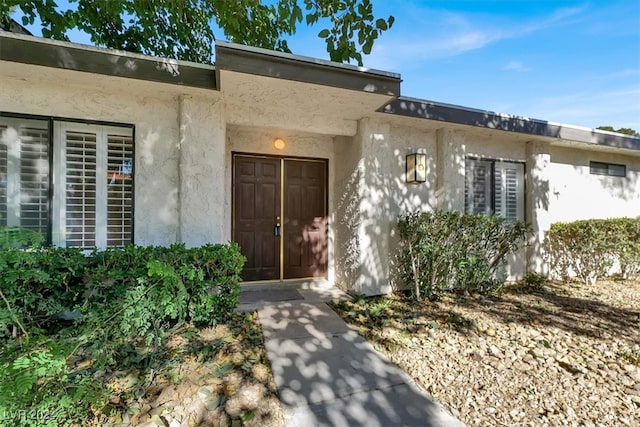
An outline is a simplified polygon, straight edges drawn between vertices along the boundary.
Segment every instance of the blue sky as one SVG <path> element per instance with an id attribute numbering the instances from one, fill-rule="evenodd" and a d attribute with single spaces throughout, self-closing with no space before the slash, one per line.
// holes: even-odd
<path id="1" fill-rule="evenodd" d="M 375 15 L 380 16 L 394 15 L 396 21 L 393 27 L 376 42 L 371 55 L 364 57 L 365 66 L 401 73 L 403 80 L 402 95 L 522 116 L 588 127 L 603 125 L 640 129 L 640 0 L 581 1 L 561 0 L 480 1 L 468 0 L 449 1 L 439 0 L 373 0 Z M 288 42 L 294 53 L 323 58 L 327 57 L 323 41 L 316 37 L 319 27 L 303 28 Z M 87 43 L 87 39 L 73 33 L 72 41 Z"/>

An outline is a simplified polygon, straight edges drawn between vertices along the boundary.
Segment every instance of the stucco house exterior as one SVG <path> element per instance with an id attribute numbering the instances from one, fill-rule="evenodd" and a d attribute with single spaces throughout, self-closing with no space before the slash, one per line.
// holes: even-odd
<path id="1" fill-rule="evenodd" d="M 215 67 L 0 32 L 0 226 L 23 226 L 41 231 L 52 244 L 88 248 L 121 246 L 131 242 L 142 245 L 167 245 L 179 241 L 191 246 L 212 242 L 238 241 L 249 261 L 242 277 L 247 281 L 308 281 L 318 286 L 340 286 L 355 293 L 382 294 L 398 285 L 394 259 L 397 252 L 396 220 L 403 211 L 442 209 L 492 213 L 528 221 L 534 232 L 527 248 L 509 264 L 509 275 L 516 280 L 527 270 L 545 272 L 539 247 L 551 222 L 590 218 L 640 215 L 640 138 L 500 114 L 400 96 L 401 75 L 220 42 L 216 44 Z M 425 182 L 407 183 L 407 154 L 424 154 L 417 166 Z"/>

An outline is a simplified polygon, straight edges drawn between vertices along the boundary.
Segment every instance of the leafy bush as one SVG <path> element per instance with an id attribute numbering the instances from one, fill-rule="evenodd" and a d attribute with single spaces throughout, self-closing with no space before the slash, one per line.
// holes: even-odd
<path id="1" fill-rule="evenodd" d="M 543 285 L 547 282 L 547 277 L 538 273 L 530 271 L 526 273 L 523 279 L 523 285 L 527 288 L 531 290 L 537 290 L 541 289 Z"/>
<path id="2" fill-rule="evenodd" d="M 622 276 L 628 278 L 638 274 L 640 270 L 640 217 L 635 219 L 629 218 L 617 218 L 580 220 L 568 223 L 554 223 L 547 234 L 544 247 L 546 258 L 549 263 L 552 275 L 566 281 L 575 275 L 586 284 L 594 284 L 599 277 L 606 276 L 611 270 L 613 266 L 617 265 Z"/>
<path id="3" fill-rule="evenodd" d="M 458 212 L 437 211 L 429 212 L 405 213 L 400 219 L 398 225 L 399 232 L 403 245 L 402 262 L 404 282 L 414 290 L 419 299 L 422 292 L 432 299 L 444 292 L 469 290 L 486 293 L 496 289 L 504 282 L 504 277 L 500 277 L 499 271 L 506 263 L 507 256 L 515 251 L 524 240 L 526 231 L 525 225 L 519 221 L 510 221 L 496 216 L 474 215 L 462 214 Z"/>
<path id="4" fill-rule="evenodd" d="M 38 247 L 44 242 L 44 236 L 39 232 L 25 228 L 19 227 L 0 227 L 0 250 L 13 248 Z"/>
<path id="5" fill-rule="evenodd" d="M 26 325 L 31 329 L 39 329 L 46 326 L 56 316 L 75 304 L 82 292 L 80 284 L 83 278 L 86 261 L 81 251 L 73 249 L 59 248 L 44 248 L 30 251 L 15 249 L 0 250 L 0 291 L 3 297 L 10 306 L 11 310 L 4 305 L 0 307 L 0 338 L 9 334 L 15 337 L 18 333 L 18 326 Z"/>
<path id="6" fill-rule="evenodd" d="M 0 338 L 2 345 L 0 364 L 0 414 L 15 414 L 27 408 L 33 413 L 47 414 L 49 419 L 21 418 L 19 425 L 66 425 L 83 419 L 90 411 L 100 407 L 108 397 L 110 391 L 101 390 L 86 371 L 74 369 L 73 362 L 81 351 L 83 359 L 92 361 L 93 369 L 116 364 L 119 356 L 135 343 L 155 348 L 162 343 L 169 329 L 189 322 L 201 325 L 213 325 L 226 320 L 238 304 L 240 274 L 244 261 L 237 244 L 211 244 L 188 249 L 178 244 L 167 247 L 129 247 L 94 252 L 88 256 L 78 249 L 50 248 L 28 250 L 8 249 L 0 251 L 0 293 L 3 303 L 0 307 Z"/>

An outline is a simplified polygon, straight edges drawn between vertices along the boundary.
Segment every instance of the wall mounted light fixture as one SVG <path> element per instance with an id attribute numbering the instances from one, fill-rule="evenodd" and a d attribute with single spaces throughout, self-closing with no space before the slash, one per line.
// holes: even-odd
<path id="1" fill-rule="evenodd" d="M 406 179 L 407 183 L 422 183 L 426 181 L 426 154 L 413 153 L 406 156 Z"/>
<path id="2" fill-rule="evenodd" d="M 275 149 L 280 150 L 284 149 L 285 145 L 285 144 L 284 140 L 280 138 L 276 138 L 273 144 Z"/>

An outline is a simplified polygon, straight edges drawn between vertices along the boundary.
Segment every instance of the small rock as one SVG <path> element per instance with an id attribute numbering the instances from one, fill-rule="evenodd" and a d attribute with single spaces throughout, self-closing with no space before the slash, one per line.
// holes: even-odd
<path id="1" fill-rule="evenodd" d="M 538 349 L 534 348 L 530 348 L 529 352 L 533 357 L 542 359 L 543 358 L 545 357 L 544 353 Z"/>
<path id="2" fill-rule="evenodd" d="M 491 345 L 489 348 L 489 352 L 495 357 L 502 357 L 502 353 L 498 347 L 494 345 Z"/>

